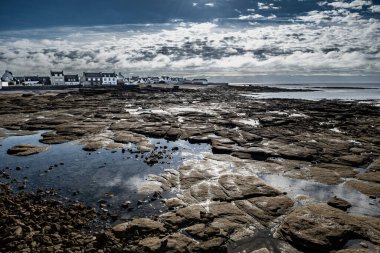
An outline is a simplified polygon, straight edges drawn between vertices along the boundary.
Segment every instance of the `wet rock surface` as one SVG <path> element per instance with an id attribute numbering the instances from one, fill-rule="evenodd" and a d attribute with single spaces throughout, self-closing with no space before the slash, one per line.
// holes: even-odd
<path id="1" fill-rule="evenodd" d="M 47 149 L 49 147 L 43 146 L 39 146 L 27 144 L 20 144 L 18 145 L 11 147 L 13 148 L 8 149 L 7 153 L 11 155 L 18 156 L 27 156 L 40 153 L 41 152 Z"/>
<path id="2" fill-rule="evenodd" d="M 138 184 L 137 194 L 148 194 L 150 202 L 160 201 L 167 206 L 167 211 L 146 217 L 121 219 L 107 211 L 107 202 L 99 203 L 99 209 L 89 208 L 79 203 L 59 202 L 52 196 L 22 191 L 11 193 L 8 184 L 3 184 L 0 196 L 1 234 L 0 251 L 9 252 L 96 252 L 101 249 L 105 252 L 335 252 L 375 252 L 380 249 L 380 217 L 362 216 L 350 213 L 350 204 L 354 206 L 356 202 L 347 203 L 332 193 L 322 200 L 287 194 L 286 187 L 279 190 L 261 177 L 262 173 L 285 176 L 292 179 L 318 183 L 325 186 L 340 186 L 368 197 L 368 202 L 376 208 L 379 204 L 380 109 L 372 104 L 352 101 L 310 101 L 278 99 L 258 100 L 241 95 L 268 90 L 255 87 L 218 87 L 208 89 L 165 91 L 142 90 L 130 92 L 112 91 L 92 94 L 73 91 L 61 93 L 21 94 L 0 94 L 0 139 L 9 136 L 6 131 L 24 132 L 43 130 L 41 143 L 51 145 L 75 141 L 80 143 L 88 153 L 102 149 L 129 151 L 131 145 L 136 145 L 136 156 L 151 167 L 169 160 L 176 150 L 163 146 L 157 149 L 148 138 L 160 138 L 170 140 L 187 140 L 192 143 L 208 143 L 214 153 L 197 160 L 185 160 L 179 168 L 171 168 Z M 15 154 L 32 154 L 45 146 L 20 145 L 8 152 Z M 9 183 L 12 179 L 8 170 L 2 168 L 0 176 L 3 181 Z M 126 200 L 120 208 L 122 214 L 134 206 Z M 356 248 L 350 248 L 347 244 L 351 240 L 365 240 Z M 167 198 L 162 196 L 167 192 L 175 192 Z"/>
<path id="3" fill-rule="evenodd" d="M 369 240 L 378 245 L 380 236 L 380 220 L 369 217 L 355 217 L 335 208 L 330 207 L 324 204 L 317 204 L 297 209 L 287 216 L 279 229 L 284 237 L 293 244 L 297 245 L 305 250 L 308 249 L 314 252 L 323 252 L 328 251 L 342 247 L 347 241 L 353 238 L 360 238 Z"/>

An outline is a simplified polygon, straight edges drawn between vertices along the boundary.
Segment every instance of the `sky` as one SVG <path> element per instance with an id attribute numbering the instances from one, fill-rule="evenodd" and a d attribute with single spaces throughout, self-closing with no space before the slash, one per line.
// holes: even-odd
<path id="1" fill-rule="evenodd" d="M 85 71 L 112 71 L 121 72 L 127 75 L 157 75 L 166 74 L 189 77 L 205 77 L 215 80 L 223 80 L 234 82 L 379 82 L 380 76 L 380 0 L 213 0 L 109 0 L 105 1 L 89 0 L 7 0 L 2 3 L 0 9 L 0 71 L 10 70 L 17 76 L 34 74 L 48 75 L 50 70 L 63 70 L 67 73 L 81 73 Z"/>

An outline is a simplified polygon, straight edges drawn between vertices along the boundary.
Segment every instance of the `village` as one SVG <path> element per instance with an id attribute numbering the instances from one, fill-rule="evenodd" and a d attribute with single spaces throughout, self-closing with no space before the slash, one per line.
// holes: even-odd
<path id="1" fill-rule="evenodd" d="M 173 85 L 188 84 L 205 85 L 209 84 L 208 80 L 203 78 L 197 78 L 192 80 L 181 77 L 159 76 L 152 76 L 144 77 L 136 76 L 126 77 L 121 73 L 116 74 L 116 72 L 84 72 L 81 76 L 77 74 L 66 74 L 62 71 L 50 71 L 50 76 L 40 76 L 36 75 L 30 76 L 14 76 L 11 71 L 5 70 L 5 73 L 2 75 L 0 88 L 4 87 L 17 86 L 91 86 L 102 86 L 125 85 L 154 84 L 169 84 Z"/>

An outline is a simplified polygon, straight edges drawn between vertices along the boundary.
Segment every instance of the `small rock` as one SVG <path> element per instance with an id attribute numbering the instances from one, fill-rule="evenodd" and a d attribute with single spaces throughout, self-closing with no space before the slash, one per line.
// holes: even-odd
<path id="1" fill-rule="evenodd" d="M 22 228 L 19 226 L 17 226 L 14 232 L 15 236 L 21 236 L 22 234 Z"/>
<path id="2" fill-rule="evenodd" d="M 146 238 L 142 239 L 144 240 L 139 241 L 139 246 L 140 246 L 145 250 L 143 251 L 153 252 L 157 252 L 161 247 L 161 241 L 159 238 L 155 237 L 150 237 Z"/>
<path id="3" fill-rule="evenodd" d="M 122 203 L 121 207 L 127 209 L 131 203 L 130 201 L 124 201 L 126 202 Z"/>
<path id="4" fill-rule="evenodd" d="M 339 198 L 335 196 L 334 197 L 329 199 L 327 203 L 328 205 L 342 210 L 345 211 L 352 206 L 351 205 L 348 201 L 347 201 L 343 199 Z"/>

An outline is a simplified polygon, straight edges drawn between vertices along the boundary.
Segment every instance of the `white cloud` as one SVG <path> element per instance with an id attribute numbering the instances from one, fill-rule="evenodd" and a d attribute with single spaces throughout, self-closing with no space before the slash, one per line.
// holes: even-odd
<path id="1" fill-rule="evenodd" d="M 256 3 L 258 4 L 258 9 L 263 10 L 277 10 L 281 8 L 277 6 L 276 6 L 272 3 L 267 4 L 260 2 Z"/>
<path id="2" fill-rule="evenodd" d="M 380 11 L 380 5 L 374 5 L 369 8 L 373 13 L 379 13 Z"/>
<path id="3" fill-rule="evenodd" d="M 272 24 L 249 26 L 239 29 L 218 25 L 214 23 L 177 23 L 170 25 L 161 25 L 135 27 L 113 26 L 98 28 L 72 28 L 52 29 L 44 34 L 56 33 L 54 38 L 38 37 L 39 31 L 24 31 L 11 35 L 4 32 L 0 33 L 0 69 L 9 69 L 17 74 L 47 74 L 49 69 L 62 69 L 68 72 L 80 73 L 91 70 L 119 70 L 128 73 L 146 71 L 150 73 L 180 73 L 187 75 L 196 73 L 214 75 L 230 73 L 235 75 L 254 74 L 331 74 L 380 74 L 380 38 L 379 34 L 380 24 L 377 19 L 363 19 L 359 14 L 343 9 L 311 12 L 297 19 L 301 21 L 290 24 Z M 240 16 L 240 20 L 251 20 L 275 18 L 275 16 L 264 17 L 258 14 Z"/>
<path id="4" fill-rule="evenodd" d="M 239 16 L 239 18 L 237 19 L 242 20 L 251 20 L 260 19 L 264 18 L 264 16 L 259 14 L 252 14 L 250 15 L 243 15 Z"/>
<path id="5" fill-rule="evenodd" d="M 350 2 L 340 1 L 335 1 L 330 3 L 325 1 L 326 2 L 319 2 L 318 4 L 322 6 L 324 5 L 331 6 L 335 8 L 339 8 L 354 9 L 362 9 L 364 5 L 365 6 L 369 6 L 373 3 L 372 2 L 371 0 L 354 0 Z"/>
<path id="6" fill-rule="evenodd" d="M 343 9 L 333 9 L 335 10 L 317 11 L 311 11 L 306 14 L 308 15 L 300 16 L 299 15 L 298 19 L 303 21 L 308 22 L 319 24 L 336 24 L 334 23 L 343 24 L 349 24 L 354 26 L 355 25 L 359 23 L 366 22 L 368 21 L 364 20 L 363 20 L 360 14 L 356 12 L 350 12 L 349 10 Z"/>
<path id="7" fill-rule="evenodd" d="M 206 3 L 205 6 L 210 7 L 214 7 L 215 5 L 215 3 L 209 2 L 211 3 Z"/>

